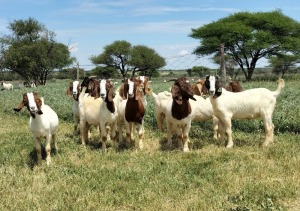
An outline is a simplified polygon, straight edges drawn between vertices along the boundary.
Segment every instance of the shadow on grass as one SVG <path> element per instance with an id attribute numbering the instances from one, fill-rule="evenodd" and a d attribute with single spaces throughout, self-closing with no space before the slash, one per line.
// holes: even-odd
<path id="1" fill-rule="evenodd" d="M 27 163 L 31 170 L 33 170 L 35 166 L 37 166 L 39 163 L 38 162 L 36 149 L 34 147 L 33 150 L 29 153 L 28 158 L 29 156 L 29 159 Z M 40 166 L 44 161 L 46 166 L 46 151 L 44 146 L 41 147 L 42 151 L 41 153 L 42 155 L 42 160 L 40 162 Z M 51 158 L 55 155 L 57 154 L 57 150 L 55 148 L 51 148 Z"/>

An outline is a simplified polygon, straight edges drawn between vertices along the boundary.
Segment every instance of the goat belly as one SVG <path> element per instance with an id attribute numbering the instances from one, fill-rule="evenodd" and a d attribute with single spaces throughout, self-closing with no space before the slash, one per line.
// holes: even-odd
<path id="1" fill-rule="evenodd" d="M 127 122 L 134 122 L 142 124 L 143 119 L 145 112 L 144 106 L 143 105 L 141 101 L 135 101 L 134 103 L 130 103 L 130 101 L 128 101 L 126 105 L 125 112 L 125 118 Z"/>

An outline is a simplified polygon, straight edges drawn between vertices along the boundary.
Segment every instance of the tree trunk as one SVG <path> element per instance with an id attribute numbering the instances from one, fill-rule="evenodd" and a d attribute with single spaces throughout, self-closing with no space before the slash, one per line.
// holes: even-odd
<path id="1" fill-rule="evenodd" d="M 254 74 L 254 69 L 252 68 L 248 68 L 248 73 L 246 77 L 246 81 L 251 81 L 252 80 L 253 72 Z"/>

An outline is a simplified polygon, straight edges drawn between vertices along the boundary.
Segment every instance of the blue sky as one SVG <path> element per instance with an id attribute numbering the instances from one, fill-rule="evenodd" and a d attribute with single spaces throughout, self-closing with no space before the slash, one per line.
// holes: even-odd
<path id="1" fill-rule="evenodd" d="M 133 45 L 141 44 L 154 49 L 158 54 L 165 58 L 170 58 L 192 53 L 195 48 L 199 45 L 199 41 L 189 37 L 192 28 L 197 28 L 203 25 L 240 11 L 256 12 L 261 11 L 267 12 L 277 9 L 281 9 L 283 13 L 297 21 L 300 21 L 300 5 L 299 0 L 262 0 L 258 1 L 228 0 L 154 0 L 40 0 L 0 0 L 0 37 L 4 34 L 9 34 L 7 27 L 9 22 L 14 20 L 25 19 L 32 17 L 36 19 L 50 30 L 55 32 L 57 41 L 70 46 L 72 54 L 83 68 L 88 69 L 93 68 L 89 59 L 92 55 L 98 55 L 103 51 L 103 47 L 112 43 L 117 40 L 125 40 L 129 42 Z"/>

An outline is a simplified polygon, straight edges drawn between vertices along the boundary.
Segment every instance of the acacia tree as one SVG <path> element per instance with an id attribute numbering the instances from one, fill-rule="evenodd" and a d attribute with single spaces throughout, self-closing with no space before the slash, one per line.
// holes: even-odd
<path id="1" fill-rule="evenodd" d="M 234 14 L 196 29 L 192 29 L 192 32 L 189 36 L 196 39 L 200 39 L 200 46 L 195 49 L 194 53 L 200 55 L 211 55 L 218 53 L 220 44 L 224 42 L 225 49 L 225 53 L 233 58 L 237 63 L 245 75 L 246 80 L 251 80 L 254 71 L 258 60 L 262 58 L 267 58 L 281 54 L 297 54 L 300 50 L 300 23 L 284 15 L 278 10 L 270 12 L 259 12 L 255 13 L 245 12 L 236 13 Z"/>
<path id="2" fill-rule="evenodd" d="M 165 60 L 160 56 L 152 49 L 142 45 L 133 46 L 127 41 L 122 40 L 120 41 L 116 41 L 109 45 L 105 46 L 103 52 L 97 56 L 92 56 L 90 59 L 93 64 L 99 64 L 119 69 L 122 76 L 125 78 L 128 72 L 132 70 L 132 77 L 137 72 L 145 72 L 150 70 L 153 71 L 161 67 L 165 66 Z"/>
<path id="3" fill-rule="evenodd" d="M 57 43 L 54 39 L 55 35 L 54 32 L 49 31 L 46 27 L 33 18 L 30 18 L 26 20 L 16 20 L 10 23 L 8 28 L 12 31 L 12 35 L 5 36 L 2 40 L 2 44 L 6 46 L 1 51 L 3 57 L 2 62 L 2 67 L 10 70 L 18 74 L 27 81 L 32 80 L 40 84 L 45 85 L 47 80 L 48 75 L 56 69 L 60 69 L 72 63 L 75 59 L 70 57 L 70 53 L 67 46 L 61 43 Z"/>

